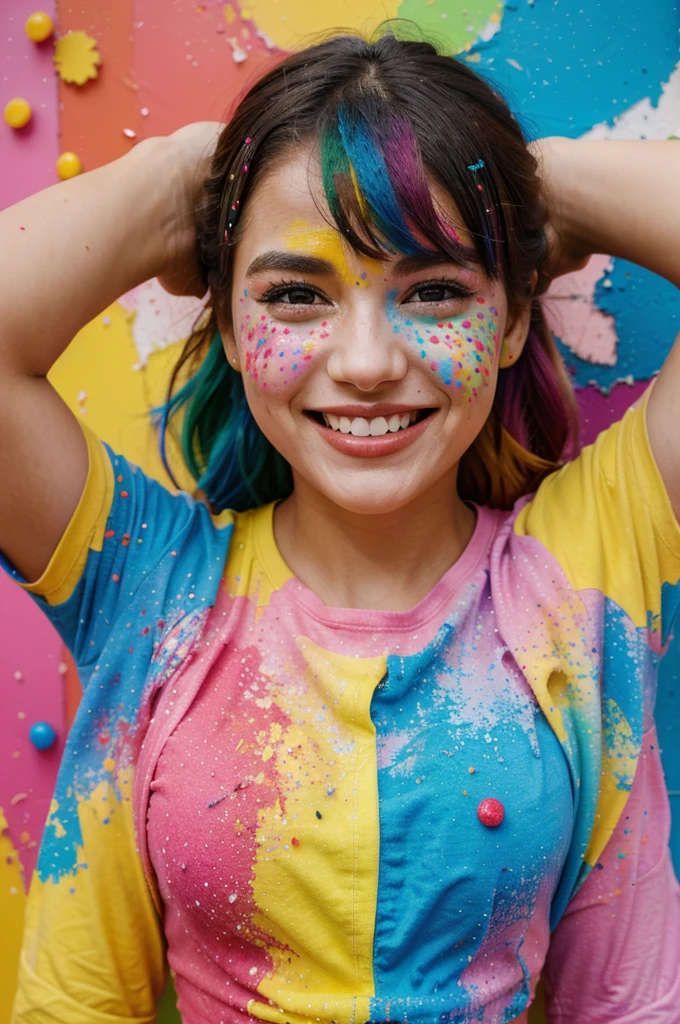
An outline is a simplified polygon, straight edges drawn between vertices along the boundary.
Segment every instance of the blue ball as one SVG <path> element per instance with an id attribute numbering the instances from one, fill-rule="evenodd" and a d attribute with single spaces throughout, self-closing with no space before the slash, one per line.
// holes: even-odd
<path id="1" fill-rule="evenodd" d="M 29 735 L 31 743 L 39 750 L 45 750 L 51 747 L 56 739 L 56 733 L 53 727 L 47 722 L 37 722 L 31 727 Z"/>

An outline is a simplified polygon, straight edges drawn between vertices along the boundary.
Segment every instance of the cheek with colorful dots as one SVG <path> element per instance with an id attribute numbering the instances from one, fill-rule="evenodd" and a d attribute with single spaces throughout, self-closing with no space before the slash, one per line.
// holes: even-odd
<path id="1" fill-rule="evenodd" d="M 286 324 L 267 315 L 243 310 L 239 326 L 239 337 L 241 357 L 241 370 L 260 390 L 271 392 L 284 390 L 296 382 L 298 378 L 310 368 L 325 340 L 329 335 L 328 324 L 325 320 L 311 327 L 307 324 Z"/>
<path id="2" fill-rule="evenodd" d="M 458 400 L 472 402 L 492 382 L 494 363 L 499 346 L 498 309 L 483 296 L 477 296 L 473 308 L 456 317 L 441 319 L 405 315 L 392 299 L 388 305 L 388 315 L 395 332 L 403 335 L 411 346 L 416 349 L 420 358 Z"/>

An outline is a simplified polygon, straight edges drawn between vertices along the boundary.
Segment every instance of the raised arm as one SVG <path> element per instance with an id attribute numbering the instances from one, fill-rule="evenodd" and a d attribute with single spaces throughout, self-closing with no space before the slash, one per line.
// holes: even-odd
<path id="1" fill-rule="evenodd" d="M 210 150 L 218 126 L 200 123 L 181 130 L 172 136 L 144 141 L 120 160 L 45 190 L 0 213 L 0 506 L 0 549 L 29 582 L 40 577 L 77 505 L 87 475 L 88 461 L 86 443 L 76 420 L 45 377 L 76 333 L 93 317 L 125 291 L 158 274 L 185 278 L 187 292 L 201 293 L 200 277 L 192 265 L 195 240 L 193 210 L 200 158 Z"/>
<path id="2" fill-rule="evenodd" d="M 680 288 L 680 200 L 677 195 L 680 176 L 680 145 L 675 141 L 586 141 L 550 138 L 541 140 L 532 147 L 541 165 L 549 204 L 554 276 L 584 264 L 591 253 L 604 253 L 636 263 L 660 275 Z M 676 515 L 680 519 L 680 334 L 666 359 L 647 407 L 647 425 L 650 443 Z"/>

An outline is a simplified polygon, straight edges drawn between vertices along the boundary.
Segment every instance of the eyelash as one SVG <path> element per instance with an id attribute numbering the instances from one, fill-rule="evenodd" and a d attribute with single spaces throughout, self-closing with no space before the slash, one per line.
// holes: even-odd
<path id="1" fill-rule="evenodd" d="M 271 304 L 275 303 L 288 292 L 296 289 L 311 292 L 320 297 L 330 304 L 330 302 L 324 294 L 304 280 L 285 280 L 276 285 L 271 284 L 269 288 L 257 302 L 264 304 Z M 304 309 L 305 304 L 301 303 L 296 304 L 288 303 L 287 305 L 303 307 Z"/>
<path id="2" fill-rule="evenodd" d="M 409 295 L 413 295 L 429 287 L 444 286 L 454 293 L 451 297 L 435 302 L 420 301 L 424 305 L 442 305 L 447 302 L 470 299 L 476 293 L 457 281 L 446 278 L 439 278 L 417 283 Z M 256 301 L 261 304 L 274 304 L 289 292 L 296 289 L 313 293 L 327 303 L 332 304 L 330 300 L 319 290 L 305 281 L 299 280 L 283 281 L 276 285 L 272 284 L 266 292 Z M 314 304 L 294 303 L 284 303 L 293 308 L 305 308 Z"/>
<path id="3" fill-rule="evenodd" d="M 439 278 L 417 283 L 412 290 L 410 296 L 429 287 L 438 286 L 446 287 L 454 293 L 452 297 L 442 300 L 438 303 L 435 302 L 422 304 L 440 305 L 444 303 L 459 300 L 467 300 L 473 297 L 475 292 L 458 281 L 445 278 Z"/>

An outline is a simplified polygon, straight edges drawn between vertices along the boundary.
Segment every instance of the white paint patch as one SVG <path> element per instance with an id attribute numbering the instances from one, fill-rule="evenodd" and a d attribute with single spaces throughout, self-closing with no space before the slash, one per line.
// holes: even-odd
<path id="1" fill-rule="evenodd" d="M 263 41 L 268 50 L 272 50 L 276 48 L 276 45 L 273 41 L 265 32 L 261 30 L 256 30 L 256 36 Z"/>
<path id="2" fill-rule="evenodd" d="M 484 28 L 478 33 L 478 40 L 484 42 L 490 41 L 501 29 L 501 16 L 497 13 L 492 14 Z"/>
<path id="3" fill-rule="evenodd" d="M 119 302 L 129 312 L 134 313 L 132 324 L 132 333 L 139 360 L 138 367 L 146 366 L 150 355 L 188 337 L 203 307 L 203 301 L 193 297 L 171 295 L 163 289 L 155 278 L 133 289 L 122 296 Z"/>
<path id="4" fill-rule="evenodd" d="M 597 124 L 581 137 L 588 140 L 611 139 L 666 139 L 672 135 L 680 136 L 680 61 L 666 83 L 661 84 L 662 93 L 655 108 L 649 98 L 645 98 L 623 112 L 614 119 L 614 125 L 610 126 L 605 122 Z"/>

